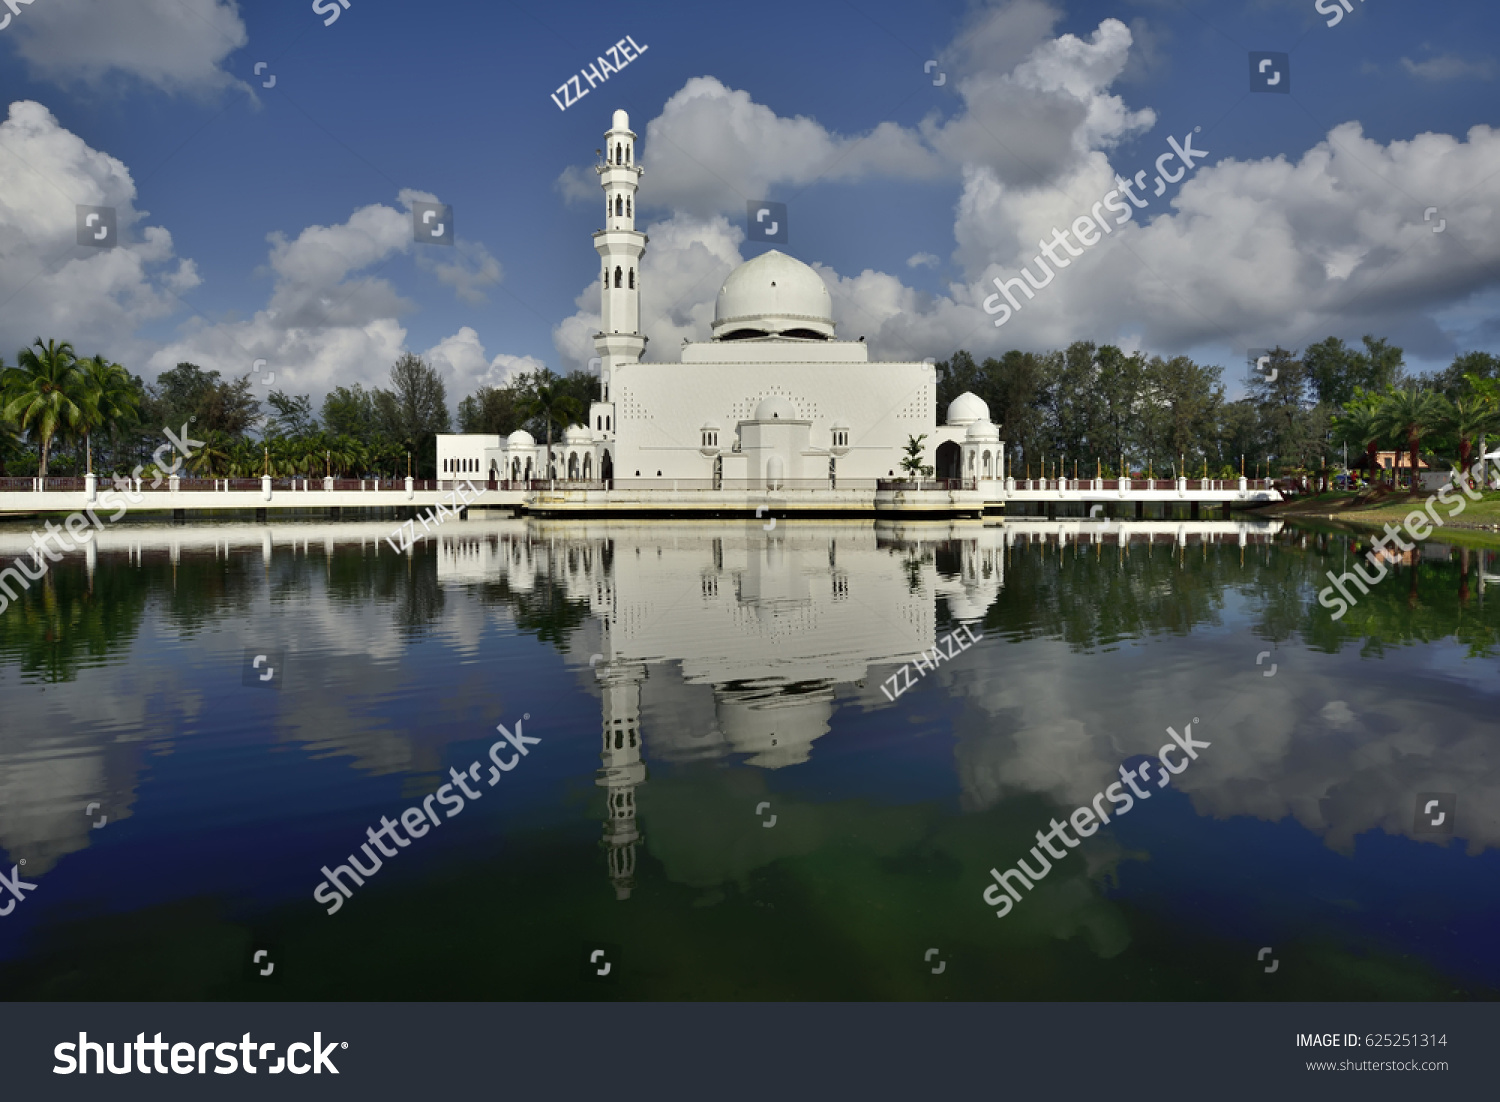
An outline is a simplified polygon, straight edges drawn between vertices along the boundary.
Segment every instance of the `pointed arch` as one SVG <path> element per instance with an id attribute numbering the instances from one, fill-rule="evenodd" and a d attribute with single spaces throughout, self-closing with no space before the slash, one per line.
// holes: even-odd
<path id="1" fill-rule="evenodd" d="M 629 271 L 628 276 L 628 283 L 629 289 L 635 289 L 635 278 L 633 266 Z"/>
<path id="2" fill-rule="evenodd" d="M 619 289 L 622 285 L 623 271 L 621 267 L 617 266 L 614 272 L 614 288 Z"/>

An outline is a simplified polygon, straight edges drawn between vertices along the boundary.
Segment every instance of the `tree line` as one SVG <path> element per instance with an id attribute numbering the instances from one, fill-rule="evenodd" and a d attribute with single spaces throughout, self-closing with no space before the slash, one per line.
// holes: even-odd
<path id="1" fill-rule="evenodd" d="M 390 369 L 390 388 L 337 387 L 323 399 L 320 422 L 308 397 L 271 389 L 264 412 L 253 392 L 250 374 L 231 380 L 191 363 L 180 363 L 149 385 L 106 357 L 80 358 L 70 342 L 38 339 L 8 367 L 0 357 L 0 474 L 42 476 L 124 472 L 139 464 L 150 471 L 152 452 L 161 445 L 163 429 L 188 425 L 188 434 L 204 444 L 186 463 L 187 472 L 198 477 L 319 476 L 376 477 L 435 477 L 435 436 L 451 427 L 444 382 L 434 369 L 417 356 L 404 353 Z"/>
<path id="2" fill-rule="evenodd" d="M 1339 465 L 1346 446 L 1353 466 L 1373 467 L 1378 450 L 1405 452 L 1409 468 L 1422 456 L 1440 456 L 1466 464 L 1482 435 L 1500 431 L 1500 358 L 1480 350 L 1461 354 L 1445 370 L 1423 378 L 1407 374 L 1402 349 L 1368 334 L 1356 348 L 1333 336 L 1300 351 L 1272 348 L 1257 365 L 1247 365 L 1246 397 L 1227 401 L 1220 366 L 1202 365 L 1185 356 L 1166 358 L 1078 340 L 1065 350 L 1040 353 L 1013 351 L 978 362 L 962 349 L 937 365 L 939 417 L 955 397 L 968 390 L 985 400 L 1007 446 L 1009 467 L 1017 476 L 1064 473 L 1090 476 L 1102 466 L 1106 474 L 1167 477 L 1181 470 L 1190 476 L 1235 477 L 1243 460 L 1247 473 L 1275 476 L 1308 475 Z"/>
<path id="3" fill-rule="evenodd" d="M 9 365 L 0 356 L 0 476 L 60 476 L 128 471 L 138 464 L 148 471 L 163 430 L 188 425 L 190 436 L 205 443 L 185 464 L 189 474 L 204 477 L 304 476 L 367 477 L 437 477 L 435 437 L 452 429 L 446 386 L 436 370 L 419 356 L 404 353 L 391 368 L 388 387 L 338 386 L 326 395 L 316 412 L 310 397 L 272 388 L 261 406 L 249 373 L 234 380 L 184 361 L 149 384 L 103 355 L 81 359 L 70 342 L 38 339 Z M 544 368 L 523 374 L 504 387 L 484 387 L 458 404 L 458 432 L 506 435 L 523 428 L 550 445 L 556 431 L 583 419 L 599 383 L 583 370 L 560 376 Z"/>

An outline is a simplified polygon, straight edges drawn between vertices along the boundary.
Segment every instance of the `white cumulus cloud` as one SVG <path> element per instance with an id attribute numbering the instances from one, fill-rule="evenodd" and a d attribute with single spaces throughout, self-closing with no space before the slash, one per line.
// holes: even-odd
<path id="1" fill-rule="evenodd" d="M 249 88 L 223 70 L 226 57 L 248 43 L 248 34 L 234 0 L 39 0 L 13 14 L 8 34 L 14 36 L 15 48 L 34 76 L 63 86 L 103 84 L 108 78 L 131 77 L 170 93 L 207 94 L 232 86 Z"/>
<path id="2" fill-rule="evenodd" d="M 171 234 L 163 227 L 146 224 L 150 213 L 135 208 L 136 186 L 126 166 L 63 128 L 49 110 L 33 101 L 16 101 L 0 127 L 0 239 L 0 355 L 8 357 L 37 337 L 72 340 L 82 356 L 102 351 L 120 360 L 144 347 L 136 336 L 138 327 L 182 308 L 173 296 L 190 290 L 200 282 L 192 260 L 175 258 Z M 110 249 L 81 246 L 77 243 L 77 205 L 114 207 L 120 246 Z"/>

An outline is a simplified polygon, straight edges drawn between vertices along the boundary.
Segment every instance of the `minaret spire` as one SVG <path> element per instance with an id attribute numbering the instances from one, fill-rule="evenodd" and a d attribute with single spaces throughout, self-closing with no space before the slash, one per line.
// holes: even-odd
<path id="1" fill-rule="evenodd" d="M 640 263 L 648 238 L 635 229 L 635 200 L 643 170 L 636 160 L 634 146 L 636 135 L 630 130 L 627 112 L 618 109 L 607 132 L 603 162 L 596 166 L 606 200 L 605 228 L 594 234 L 595 247 L 601 258 L 601 331 L 595 336 L 595 347 L 601 361 L 601 403 L 612 406 L 614 371 L 622 365 L 640 361 L 647 340 L 640 332 L 639 298 L 641 287 Z"/>

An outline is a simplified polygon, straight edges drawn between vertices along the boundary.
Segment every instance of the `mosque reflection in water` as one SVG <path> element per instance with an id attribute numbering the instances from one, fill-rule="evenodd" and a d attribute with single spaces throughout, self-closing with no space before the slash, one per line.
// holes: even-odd
<path id="1" fill-rule="evenodd" d="M 443 586 L 501 582 L 518 597 L 549 584 L 590 613 L 572 643 L 573 657 L 586 656 L 601 693 L 603 763 L 594 782 L 605 790 L 608 813 L 602 840 L 617 900 L 628 899 L 634 885 L 637 846 L 644 841 L 637 817 L 637 790 L 648 780 L 641 716 L 641 686 L 659 662 L 679 665 L 684 684 L 712 687 L 712 717 L 685 708 L 687 731 L 675 724 L 653 735 L 653 752 L 666 762 L 735 756 L 744 764 L 770 770 L 805 763 L 815 741 L 830 730 L 837 685 L 874 686 L 888 670 L 930 651 L 937 641 L 939 598 L 947 617 L 944 631 L 970 624 L 975 634 L 1005 587 L 1007 555 L 1015 547 L 1170 556 L 1194 547 L 1263 545 L 1281 530 L 1279 522 L 1147 522 L 1127 526 L 1022 519 L 1000 525 L 783 523 L 766 533 L 759 520 L 728 536 L 724 524 L 487 523 L 485 535 L 442 534 L 437 543 L 437 578 Z"/>

